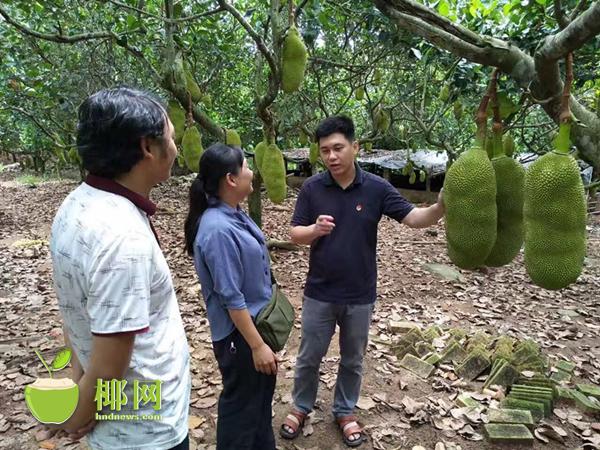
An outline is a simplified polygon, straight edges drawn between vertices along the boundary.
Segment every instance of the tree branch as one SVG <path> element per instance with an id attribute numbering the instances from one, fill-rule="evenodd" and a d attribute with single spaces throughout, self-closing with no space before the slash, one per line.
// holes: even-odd
<path id="1" fill-rule="evenodd" d="M 555 61 L 580 48 L 587 42 L 600 33 L 600 2 L 595 2 L 592 6 L 574 20 L 563 30 L 546 38 L 543 45 L 536 52 L 536 60 L 539 58 L 551 61 Z"/>
<path id="2" fill-rule="evenodd" d="M 71 44 L 78 42 L 99 39 L 119 39 L 118 35 L 112 32 L 108 31 L 84 33 L 72 35 L 64 35 L 61 33 L 51 34 L 38 32 L 31 29 L 22 23 L 12 18 L 4 8 L 0 5 L 0 15 L 10 24 L 24 34 L 48 41 Z"/>
<path id="3" fill-rule="evenodd" d="M 231 5 L 225 0 L 218 0 L 220 7 L 230 13 L 230 14 L 239 22 L 256 44 L 257 47 L 264 56 L 271 70 L 274 74 L 278 73 L 277 65 L 274 56 L 266 46 L 264 41 L 244 18 L 236 8 Z"/>
<path id="4" fill-rule="evenodd" d="M 373 0 L 374 4 L 399 27 L 426 39 L 439 49 L 443 49 L 477 64 L 497 67 L 512 78 L 526 91 L 530 91 L 535 98 L 545 100 L 542 106 L 548 115 L 557 123 L 559 118 L 560 96 L 562 85 L 557 61 L 567 53 L 577 49 L 600 32 L 600 2 L 597 1 L 563 30 L 547 39 L 536 53 L 535 60 L 516 46 L 495 38 L 480 36 L 461 26 L 452 24 L 449 20 L 440 16 L 434 11 L 411 0 Z M 584 127 L 576 123 L 572 130 L 572 137 L 580 152 L 581 157 L 600 171 L 600 119 L 593 113 L 575 99 L 571 98 L 570 106 L 573 114 Z"/>
<path id="5" fill-rule="evenodd" d="M 202 13 L 197 14 L 190 16 L 174 19 L 176 18 L 168 18 L 151 13 L 139 8 L 125 4 L 121 2 L 114 0 L 107 0 L 116 6 L 139 13 L 141 15 L 159 20 L 166 23 L 174 24 L 187 22 L 196 20 L 205 17 L 216 14 L 223 11 L 225 10 L 221 7 Z"/>
<path id="6" fill-rule="evenodd" d="M 554 0 L 554 14 L 557 22 L 560 28 L 560 29 L 564 29 L 569 24 L 569 20 L 566 17 L 562 8 L 562 5 L 561 0 Z"/>

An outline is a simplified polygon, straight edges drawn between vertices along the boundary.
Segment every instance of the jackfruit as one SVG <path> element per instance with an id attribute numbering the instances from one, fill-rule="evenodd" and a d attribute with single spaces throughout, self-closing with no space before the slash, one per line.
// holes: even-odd
<path id="1" fill-rule="evenodd" d="M 421 182 L 425 182 L 426 180 L 426 175 L 425 171 L 421 170 L 420 169 L 419 176 L 419 181 Z"/>
<path id="2" fill-rule="evenodd" d="M 258 144 L 257 144 L 254 150 L 254 156 L 255 166 L 259 171 L 262 176 L 262 164 L 265 152 L 268 146 L 268 144 L 266 141 L 262 141 Z"/>
<path id="3" fill-rule="evenodd" d="M 515 147 L 514 141 L 513 137 L 509 134 L 505 132 L 503 143 L 503 147 L 505 155 L 509 157 L 512 157 L 514 153 Z"/>
<path id="4" fill-rule="evenodd" d="M 285 199 L 287 190 L 285 164 L 283 156 L 277 145 L 271 143 L 265 151 L 262 163 L 262 175 L 267 191 L 267 195 L 270 200 L 275 203 L 282 203 Z"/>
<path id="5" fill-rule="evenodd" d="M 454 102 L 453 107 L 453 112 L 454 116 L 457 121 L 461 119 L 463 112 L 463 105 L 459 98 Z"/>
<path id="6" fill-rule="evenodd" d="M 375 69 L 373 78 L 373 82 L 375 85 L 379 85 L 382 77 L 381 72 L 379 69 Z"/>
<path id="7" fill-rule="evenodd" d="M 525 171 L 520 163 L 504 154 L 501 131 L 495 131 L 493 137 L 493 145 L 494 151 L 492 161 L 495 173 L 496 183 L 497 229 L 497 235 L 495 243 L 485 262 L 486 266 L 499 267 L 510 263 L 519 252 L 523 244 L 524 236 L 523 213 Z"/>
<path id="8" fill-rule="evenodd" d="M 175 131 L 175 140 L 176 144 L 180 144 L 185 130 L 186 114 L 185 112 L 178 102 L 174 100 L 171 100 L 168 102 L 167 113 L 174 127 Z"/>
<path id="9" fill-rule="evenodd" d="M 304 77 L 308 55 L 306 47 L 296 27 L 291 26 L 284 40 L 282 54 L 282 88 L 284 92 L 291 93 L 299 89 Z"/>
<path id="10" fill-rule="evenodd" d="M 373 144 L 373 143 L 369 141 L 364 144 L 365 151 L 368 152 L 372 152 Z"/>
<path id="11" fill-rule="evenodd" d="M 364 87 L 360 86 L 356 89 L 355 94 L 355 96 L 356 100 L 360 100 L 359 101 L 364 99 L 365 92 Z"/>
<path id="12" fill-rule="evenodd" d="M 313 142 L 310 146 L 309 157 L 309 161 L 311 165 L 314 165 L 317 161 L 319 157 L 319 147 L 317 143 Z"/>
<path id="13" fill-rule="evenodd" d="M 497 209 L 496 204 L 496 181 L 492 164 L 483 148 L 482 139 L 478 138 L 474 146 L 469 150 L 461 154 L 448 170 L 444 182 L 445 223 L 448 254 L 452 262 L 459 267 L 466 269 L 472 269 L 483 265 L 496 240 Z"/>
<path id="14" fill-rule="evenodd" d="M 79 165 L 82 164 L 82 161 L 79 153 L 76 147 L 72 147 L 69 151 L 68 154 L 68 158 L 71 163 Z"/>
<path id="15" fill-rule="evenodd" d="M 241 140 L 239 135 L 236 130 L 232 129 L 227 129 L 226 132 L 226 144 L 233 147 L 241 147 Z"/>
<path id="16" fill-rule="evenodd" d="M 308 143 L 308 138 L 304 131 L 302 130 L 300 130 L 299 137 L 300 144 L 304 146 L 305 145 Z"/>
<path id="17" fill-rule="evenodd" d="M 446 102 L 449 98 L 450 94 L 450 89 L 447 83 L 446 85 L 444 85 L 440 92 L 439 97 L 439 98 L 442 102 Z"/>
<path id="18" fill-rule="evenodd" d="M 196 127 L 192 125 L 185 130 L 182 140 L 182 151 L 186 167 L 191 171 L 197 173 L 199 170 L 199 166 L 200 158 L 203 152 L 200 132 Z"/>
<path id="19" fill-rule="evenodd" d="M 412 171 L 409 177 L 409 184 L 414 184 L 416 181 L 416 172 Z"/>
<path id="20" fill-rule="evenodd" d="M 207 94 L 202 95 L 201 102 L 207 107 L 211 107 L 212 105 L 212 99 L 211 95 L 207 93 Z"/>
<path id="21" fill-rule="evenodd" d="M 383 108 L 379 107 L 375 111 L 373 117 L 375 129 L 380 132 L 384 133 L 388 130 L 391 123 L 390 113 Z"/>
<path id="22" fill-rule="evenodd" d="M 527 272 L 535 284 L 547 289 L 561 289 L 576 281 L 582 270 L 586 248 L 586 226 L 587 210 L 584 189 L 578 164 L 574 158 L 568 154 L 571 123 L 562 123 L 559 128 L 559 133 L 553 144 L 555 149 L 539 158 L 528 167 L 525 179 L 525 199 L 524 208 L 525 230 L 525 264 Z"/>
<path id="23" fill-rule="evenodd" d="M 200 89 L 193 76 L 189 71 L 185 71 L 186 83 L 186 88 L 189 93 L 193 103 L 201 102 L 203 95 Z"/>

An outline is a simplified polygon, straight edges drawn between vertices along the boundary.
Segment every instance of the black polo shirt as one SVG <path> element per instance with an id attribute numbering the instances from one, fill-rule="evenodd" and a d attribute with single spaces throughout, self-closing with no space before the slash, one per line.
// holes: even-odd
<path id="1" fill-rule="evenodd" d="M 377 176 L 364 171 L 356 165 L 356 175 L 352 184 L 344 190 L 337 184 L 328 171 L 312 176 L 304 182 L 298 197 L 291 222 L 292 226 L 308 226 L 314 224 L 319 215 L 331 215 L 334 219 L 335 227 L 330 235 L 317 238 L 311 245 L 309 270 L 304 294 L 313 299 L 326 302 L 342 304 L 365 304 L 375 302 L 376 296 L 377 267 L 376 262 L 377 227 L 383 214 L 401 222 L 414 206 L 401 195 L 389 182 Z"/>

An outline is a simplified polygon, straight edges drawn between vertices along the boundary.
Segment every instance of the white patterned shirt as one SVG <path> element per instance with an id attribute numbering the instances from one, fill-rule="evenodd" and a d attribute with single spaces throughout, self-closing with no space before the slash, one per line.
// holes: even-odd
<path id="1" fill-rule="evenodd" d="M 63 321 L 74 352 L 85 370 L 89 366 L 93 334 L 101 335 L 129 332 L 135 332 L 133 352 L 125 377 L 127 402 L 118 412 L 105 408 L 98 414 L 147 415 L 161 415 L 160 420 L 137 420 L 99 421 L 88 437 L 89 446 L 95 450 L 167 450 L 177 445 L 187 436 L 190 388 L 189 350 L 168 265 L 153 233 L 146 213 L 125 197 L 81 183 L 63 202 L 52 225 L 50 246 L 54 275 L 54 282 Z M 133 383 L 137 381 L 161 381 L 161 408 L 156 412 L 154 402 L 140 403 L 138 410 L 133 410 Z"/>

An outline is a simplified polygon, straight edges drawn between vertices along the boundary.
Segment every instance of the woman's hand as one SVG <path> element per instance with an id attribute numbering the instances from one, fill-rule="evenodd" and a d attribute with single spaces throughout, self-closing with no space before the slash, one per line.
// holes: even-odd
<path id="1" fill-rule="evenodd" d="M 253 361 L 254 363 L 255 369 L 259 372 L 269 375 L 274 375 L 277 373 L 278 365 L 278 359 L 276 355 L 267 344 L 263 342 L 260 346 L 252 350 Z"/>

